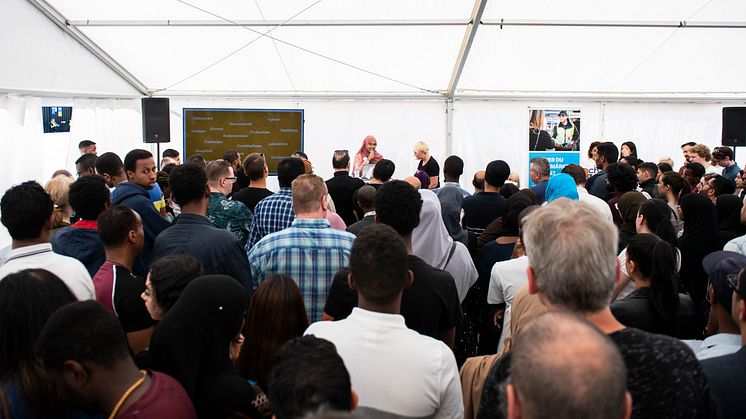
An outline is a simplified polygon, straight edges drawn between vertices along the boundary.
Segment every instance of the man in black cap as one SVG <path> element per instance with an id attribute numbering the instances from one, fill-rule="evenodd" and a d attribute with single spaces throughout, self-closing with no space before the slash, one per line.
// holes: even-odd
<path id="1" fill-rule="evenodd" d="M 579 139 L 579 129 L 574 123 L 569 120 L 567 111 L 563 110 L 558 113 L 560 120 L 557 126 L 554 127 L 552 136 L 555 141 L 555 144 L 564 151 L 577 151 L 577 143 Z"/>
<path id="2" fill-rule="evenodd" d="M 499 193 L 501 188 L 504 184 L 510 174 L 510 168 L 508 164 L 501 160 L 496 160 L 489 163 L 485 171 L 484 184 L 484 192 L 467 197 L 463 201 L 463 206 L 464 214 L 462 222 L 463 226 L 468 230 L 480 235 L 486 226 L 502 215 L 507 200 Z"/>

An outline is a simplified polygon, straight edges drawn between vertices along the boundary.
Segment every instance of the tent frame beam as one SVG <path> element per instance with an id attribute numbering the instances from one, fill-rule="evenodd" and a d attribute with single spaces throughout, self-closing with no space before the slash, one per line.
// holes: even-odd
<path id="1" fill-rule="evenodd" d="M 474 6 L 471 14 L 471 18 L 463 39 L 451 76 L 446 94 L 446 99 L 449 100 L 453 98 L 455 92 L 460 78 L 468 58 L 469 53 L 474 41 L 488 0 L 475 0 Z"/>
<path id="2" fill-rule="evenodd" d="M 45 0 L 27 0 L 65 32 L 122 78 L 135 89 L 143 95 L 150 95 L 151 93 L 147 86 L 139 80 L 76 27 L 69 22 L 66 17 L 53 7 Z"/>

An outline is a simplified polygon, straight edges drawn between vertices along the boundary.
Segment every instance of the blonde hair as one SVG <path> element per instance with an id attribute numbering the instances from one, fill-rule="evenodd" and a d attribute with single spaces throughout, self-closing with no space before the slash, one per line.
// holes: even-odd
<path id="1" fill-rule="evenodd" d="M 414 144 L 413 150 L 416 152 L 420 152 L 429 153 L 429 148 L 428 144 L 423 141 L 419 141 Z"/>
<path id="2" fill-rule="evenodd" d="M 698 144 L 689 148 L 689 152 L 692 153 L 696 154 L 700 157 L 709 162 L 712 158 L 712 155 L 709 147 L 703 144 Z"/>
<path id="3" fill-rule="evenodd" d="M 54 203 L 53 220 L 53 229 L 64 225 L 65 213 L 69 206 L 69 193 L 70 185 L 74 182 L 73 178 L 62 175 L 58 175 L 46 183 L 45 189 Z"/>
<path id="4" fill-rule="evenodd" d="M 312 174 L 305 174 L 297 177 L 291 184 L 292 190 L 292 208 L 296 214 L 309 213 L 320 210 L 320 206 L 321 198 L 327 194 L 326 186 L 324 180 L 319 176 Z"/>
<path id="5" fill-rule="evenodd" d="M 511 172 L 508 177 L 508 181 L 514 182 L 517 187 L 520 188 L 520 175 L 516 172 Z"/>

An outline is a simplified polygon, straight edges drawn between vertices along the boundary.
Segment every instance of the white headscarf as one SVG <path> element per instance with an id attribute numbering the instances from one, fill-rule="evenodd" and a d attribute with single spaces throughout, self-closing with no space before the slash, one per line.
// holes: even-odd
<path id="1" fill-rule="evenodd" d="M 423 204 L 420 215 L 420 223 L 414 230 L 412 234 L 412 246 L 414 254 L 433 267 L 449 272 L 454 278 L 460 300 L 463 301 L 470 287 L 476 282 L 478 274 L 467 248 L 461 242 L 455 242 L 455 247 L 452 256 L 450 251 L 454 245 L 454 241 L 448 232 L 442 220 L 440 202 L 435 194 L 429 190 L 421 189 L 419 191 L 423 200 Z"/>

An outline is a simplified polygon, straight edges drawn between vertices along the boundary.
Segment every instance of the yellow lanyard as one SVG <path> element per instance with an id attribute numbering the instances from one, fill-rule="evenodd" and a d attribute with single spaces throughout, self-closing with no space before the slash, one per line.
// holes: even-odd
<path id="1" fill-rule="evenodd" d="M 124 403 L 128 398 L 144 381 L 147 376 L 147 372 L 144 370 L 140 370 L 142 377 L 134 383 L 126 390 L 117 403 L 108 418 L 109 419 L 114 419 L 118 413 L 118 412 Z"/>

